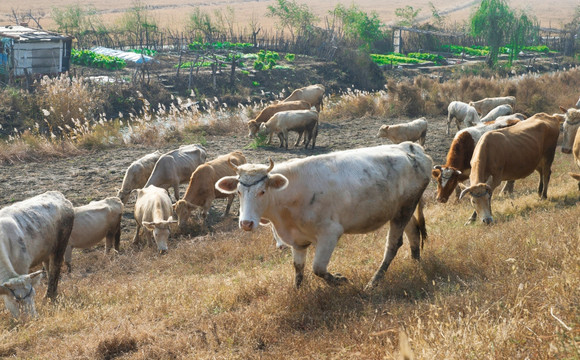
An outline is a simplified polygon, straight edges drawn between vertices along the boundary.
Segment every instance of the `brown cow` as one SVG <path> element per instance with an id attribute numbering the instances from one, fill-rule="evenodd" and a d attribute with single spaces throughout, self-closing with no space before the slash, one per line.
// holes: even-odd
<path id="1" fill-rule="evenodd" d="M 275 114 L 282 111 L 295 110 L 306 110 L 311 108 L 311 104 L 306 101 L 298 100 L 300 101 L 294 101 L 282 102 L 275 104 L 270 105 L 263 109 L 258 115 L 255 119 L 248 121 L 248 125 L 249 131 L 248 137 L 253 138 L 259 130 L 260 124 L 266 122 Z M 272 134 L 270 134 L 268 144 L 271 144 Z"/>
<path id="2" fill-rule="evenodd" d="M 551 172 L 551 165 L 553 161 L 559 133 L 559 117 L 544 113 L 539 113 L 528 119 L 513 126 L 485 133 L 476 146 L 471 162 L 470 187 L 462 191 L 460 198 L 467 194 L 471 194 L 471 202 L 475 209 L 476 216 L 471 216 L 467 223 L 475 221 L 478 212 L 482 217 L 482 221 L 486 224 L 490 224 L 493 220 L 491 213 L 491 198 L 493 190 L 504 180 L 513 180 L 525 178 L 535 170 L 539 172 L 540 178 L 538 193 L 543 199 L 547 198 L 547 193 Z"/>
<path id="3" fill-rule="evenodd" d="M 514 125 L 520 121 L 517 119 L 505 118 L 507 119 L 490 122 L 483 126 L 468 127 L 458 132 L 455 136 L 449 150 L 445 165 L 436 165 L 432 171 L 432 175 L 437 183 L 437 202 L 446 203 L 452 193 L 457 187 L 458 183 L 465 181 L 469 178 L 471 167 L 470 163 L 475 147 L 481 136 L 487 132 Z M 509 191 L 513 190 L 513 182 L 509 181 L 503 191 Z"/>
<path id="4" fill-rule="evenodd" d="M 186 223 L 190 215 L 191 211 L 198 207 L 202 207 L 203 225 L 203 229 L 207 230 L 207 218 L 208 212 L 214 199 L 219 198 L 228 198 L 228 200 L 224 216 L 228 214 L 235 194 L 225 194 L 215 188 L 215 184 L 221 177 L 235 175 L 236 171 L 230 164 L 230 162 L 237 166 L 247 163 L 244 156 L 239 150 L 231 153 L 221 156 L 198 167 L 191 176 L 189 184 L 183 199 L 176 202 L 173 207 L 178 217 L 178 225 L 182 228 Z"/>

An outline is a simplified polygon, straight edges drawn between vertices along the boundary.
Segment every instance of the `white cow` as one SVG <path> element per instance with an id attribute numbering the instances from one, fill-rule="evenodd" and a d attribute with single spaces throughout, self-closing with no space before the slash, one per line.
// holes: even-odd
<path id="1" fill-rule="evenodd" d="M 503 104 L 496 107 L 489 112 L 486 116 L 481 118 L 480 121 L 483 123 L 495 120 L 496 119 L 501 116 L 509 115 L 513 113 L 513 107 L 507 104 Z"/>
<path id="2" fill-rule="evenodd" d="M 57 289 L 62 262 L 74 221 L 74 209 L 71 203 L 60 192 L 50 191 L 45 193 L 14 204 L 0 210 L 0 295 L 3 295 L 6 306 L 14 317 L 36 315 L 34 299 L 35 293 L 34 287 L 40 278 L 42 270 L 29 274 L 30 268 L 43 263 L 48 272 L 48 285 L 45 297 L 55 300 L 57 293 Z"/>
<path id="3" fill-rule="evenodd" d="M 450 133 L 450 125 L 451 121 L 455 118 L 456 125 L 458 130 L 460 130 L 460 123 L 463 122 L 466 127 L 482 124 L 475 108 L 463 102 L 457 101 L 452 101 L 448 106 L 447 134 L 448 136 Z"/>
<path id="4" fill-rule="evenodd" d="M 580 109 L 571 108 L 567 110 L 563 108 L 560 109 L 565 113 L 564 117 L 563 130 L 563 137 L 561 150 L 563 153 L 570 154 L 572 151 L 573 146 L 577 131 L 580 129 Z"/>
<path id="5" fill-rule="evenodd" d="M 116 195 L 122 200 L 123 204 L 127 203 L 130 194 L 133 189 L 139 189 L 144 187 L 153 170 L 155 164 L 162 154 L 160 151 L 155 151 L 154 153 L 148 154 L 133 162 L 126 171 L 121 188 Z"/>
<path id="6" fill-rule="evenodd" d="M 487 115 L 491 110 L 498 106 L 505 104 L 511 105 L 513 109 L 515 106 L 516 98 L 513 96 L 504 96 L 506 97 L 501 97 L 485 98 L 481 100 L 473 102 L 469 102 L 469 105 L 475 108 L 479 114 L 483 117 Z"/>
<path id="7" fill-rule="evenodd" d="M 429 182 L 432 160 L 419 145 L 409 142 L 396 145 L 389 145 L 349 150 L 288 161 L 275 166 L 270 159 L 270 165 L 246 164 L 237 167 L 237 176 L 223 177 L 215 187 L 226 193 L 239 193 L 240 199 L 239 227 L 247 231 L 255 230 L 260 222 L 271 222 L 275 230 L 274 235 L 292 248 L 296 275 L 295 286 L 301 286 L 308 245 L 316 244 L 313 266 L 314 273 L 330 284 L 338 284 L 347 281 L 343 276 L 329 274 L 327 267 L 332 253 L 341 235 L 345 233 L 366 233 L 376 230 L 390 220 L 390 227 L 383 261 L 368 286 L 374 286 L 380 281 L 402 243 L 402 236 Z M 406 232 L 410 242 L 413 259 L 420 259 L 420 241 L 419 230 Z"/>
<path id="8" fill-rule="evenodd" d="M 283 100 L 283 102 L 296 101 L 302 100 L 308 102 L 311 106 L 315 106 L 317 112 L 320 112 L 323 108 L 323 99 L 325 88 L 322 84 L 316 84 L 305 87 L 297 89 L 292 92 L 290 96 Z"/>
<path id="9" fill-rule="evenodd" d="M 260 132 L 265 133 L 270 135 L 274 133 L 277 134 L 280 140 L 280 147 L 288 148 L 288 131 L 295 131 L 299 133 L 299 136 L 295 144 L 296 147 L 299 144 L 302 133 L 306 132 L 304 136 L 305 144 L 306 149 L 312 139 L 312 148 L 314 148 L 317 134 L 318 132 L 318 112 L 309 110 L 290 110 L 288 111 L 282 111 L 275 114 L 266 122 L 260 125 Z"/>
<path id="10" fill-rule="evenodd" d="M 140 244 L 140 231 L 141 227 L 145 227 L 145 234 L 148 243 L 151 243 L 151 233 L 158 249 L 162 254 L 167 252 L 167 243 L 170 233 L 170 225 L 178 222 L 172 218 L 172 204 L 169 195 L 165 189 L 151 185 L 145 188 L 134 190 L 137 194 L 137 198 L 135 206 L 135 219 L 137 223 L 137 227 L 133 242 L 136 246 Z"/>
<path id="11" fill-rule="evenodd" d="M 198 166 L 206 161 L 207 154 L 205 148 L 198 144 L 181 146 L 180 148 L 167 153 L 163 154 L 156 163 L 154 168 L 150 176 L 145 185 L 145 187 L 152 185 L 168 189 L 173 186 L 175 199 L 179 201 L 179 184 L 188 182 L 192 174 Z"/>
<path id="12" fill-rule="evenodd" d="M 65 263 L 70 274 L 71 271 L 72 248 L 88 248 L 96 245 L 106 237 L 105 249 L 108 254 L 113 246 L 118 251 L 119 249 L 121 230 L 120 226 L 123 209 L 123 203 L 118 197 L 110 197 L 102 200 L 90 202 L 89 204 L 75 208 L 75 217 L 74 224 L 67 248 L 65 254 Z"/>
<path id="13" fill-rule="evenodd" d="M 396 144 L 406 141 L 419 141 L 420 146 L 424 146 L 428 124 L 426 118 L 419 118 L 408 123 L 392 125 L 382 125 L 379 130 L 377 137 L 387 138 Z"/>

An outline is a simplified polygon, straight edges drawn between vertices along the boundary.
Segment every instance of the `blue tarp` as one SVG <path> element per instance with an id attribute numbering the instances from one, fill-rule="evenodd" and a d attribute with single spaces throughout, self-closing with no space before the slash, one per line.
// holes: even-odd
<path id="1" fill-rule="evenodd" d="M 133 62 L 139 64 L 146 62 L 152 61 L 153 59 L 151 56 L 143 55 L 132 52 L 129 52 L 118 50 L 102 47 L 96 47 L 89 49 L 92 51 L 99 54 L 105 55 L 112 56 L 123 59 L 128 62 Z"/>

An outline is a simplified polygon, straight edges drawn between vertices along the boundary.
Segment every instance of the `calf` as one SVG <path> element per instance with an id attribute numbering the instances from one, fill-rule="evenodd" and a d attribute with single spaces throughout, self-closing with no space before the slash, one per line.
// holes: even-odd
<path id="1" fill-rule="evenodd" d="M 72 248 L 88 248 L 96 245 L 105 238 L 106 240 L 105 245 L 106 253 L 109 253 L 111 248 L 114 246 L 115 250 L 119 251 L 121 228 L 121 220 L 123 209 L 123 203 L 118 197 L 110 197 L 103 200 L 90 202 L 89 204 L 75 208 L 75 217 L 73 227 L 65 254 L 65 263 L 70 274 L 72 267 L 71 268 Z"/>
<path id="2" fill-rule="evenodd" d="M 237 176 L 223 177 L 216 185 L 219 190 L 228 193 L 238 192 L 240 197 L 239 227 L 246 231 L 255 230 L 260 222 L 271 222 L 277 236 L 292 249 L 295 272 L 295 284 L 298 288 L 302 282 L 307 249 L 312 244 L 316 244 L 313 267 L 314 273 L 331 285 L 344 283 L 347 279 L 338 274 L 331 274 L 326 270 L 335 246 L 342 234 L 367 233 L 378 229 L 388 222 L 390 227 L 383 260 L 368 286 L 377 286 L 402 243 L 402 236 L 415 211 L 423 193 L 429 182 L 429 175 L 432 159 L 424 153 L 423 148 L 410 142 L 399 144 L 349 150 L 288 161 L 275 166 L 270 159 L 270 166 L 246 164 L 237 167 Z M 420 259 L 420 231 L 410 231 L 406 233 L 409 239 L 413 258 Z"/>
<path id="3" fill-rule="evenodd" d="M 60 192 L 50 191 L 45 193 L 11 205 L 0 210 L 0 294 L 4 297 L 5 305 L 14 317 L 21 317 L 36 316 L 36 312 L 34 300 L 35 292 L 34 287 L 39 281 L 42 270 L 29 274 L 30 268 L 43 263 L 48 272 L 48 285 L 45 297 L 55 300 L 62 262 L 74 221 L 74 209 L 71 203 Z"/>
<path id="4" fill-rule="evenodd" d="M 505 104 L 511 105 L 513 109 L 515 106 L 516 98 L 512 96 L 507 96 L 504 97 L 485 98 L 481 100 L 469 103 L 469 105 L 475 108 L 476 110 L 482 117 L 488 115 L 486 114 L 496 107 Z"/>
<path id="5" fill-rule="evenodd" d="M 206 161 L 207 156 L 206 151 L 201 145 L 196 144 L 194 145 L 185 145 L 177 149 L 162 155 L 156 163 L 152 172 L 144 187 L 152 185 L 168 189 L 173 186 L 175 198 L 179 201 L 179 185 L 188 181 L 191 175 L 198 166 Z"/>
<path id="6" fill-rule="evenodd" d="M 139 189 L 144 187 L 153 170 L 155 164 L 161 155 L 161 152 L 155 151 L 154 153 L 148 154 L 137 160 L 132 163 L 131 164 L 126 171 L 121 188 L 118 190 L 117 197 L 125 204 L 127 203 L 130 194 L 133 189 Z"/>
<path id="7" fill-rule="evenodd" d="M 298 101 L 294 101 L 282 102 L 275 104 L 270 105 L 263 109 L 255 119 L 248 121 L 249 134 L 248 135 L 251 139 L 255 136 L 258 131 L 261 124 L 267 121 L 275 114 L 281 111 L 298 110 L 307 110 L 311 108 L 311 104 L 305 101 L 300 100 Z M 272 136 L 271 133 L 267 144 L 271 144 Z"/>
<path id="8" fill-rule="evenodd" d="M 463 122 L 466 127 L 473 126 L 481 123 L 479 116 L 476 110 L 471 106 L 465 103 L 458 101 L 452 101 L 448 107 L 447 134 L 448 136 L 450 133 L 450 125 L 452 120 L 455 119 L 456 125 L 458 130 L 460 130 L 460 123 Z"/>
<path id="9" fill-rule="evenodd" d="M 207 216 L 213 200 L 217 198 L 228 198 L 228 200 L 224 216 L 228 214 L 235 194 L 225 194 L 215 188 L 215 183 L 221 178 L 225 176 L 235 175 L 235 169 L 232 165 L 238 166 L 246 163 L 246 159 L 241 152 L 237 151 L 219 157 L 213 160 L 199 166 L 192 175 L 183 199 L 176 202 L 173 206 L 173 208 L 178 217 L 178 223 L 181 228 L 186 224 L 192 210 L 198 207 L 202 207 L 203 229 L 207 230 Z"/>
<path id="10" fill-rule="evenodd" d="M 475 148 L 471 162 L 470 187 L 462 191 L 460 198 L 467 194 L 471 195 L 471 200 L 476 212 L 469 218 L 468 223 L 474 221 L 478 213 L 482 217 L 482 221 L 486 224 L 490 224 L 493 220 L 491 213 L 491 198 L 493 190 L 504 180 L 516 180 L 526 177 L 536 170 L 540 175 L 538 193 L 543 199 L 547 198 L 547 193 L 551 172 L 551 165 L 553 161 L 559 133 L 559 124 L 558 117 L 543 113 L 539 113 L 513 126 L 489 132 L 483 135 Z"/>
<path id="11" fill-rule="evenodd" d="M 133 245 L 140 245 L 140 233 L 141 227 L 145 227 L 144 232 L 149 244 L 152 236 L 160 253 L 163 254 L 167 252 L 167 243 L 170 233 L 170 225 L 178 222 L 172 218 L 172 206 L 170 197 L 166 190 L 152 185 L 142 189 L 133 190 L 138 193 L 134 213 L 137 224 L 136 232 L 133 241 Z"/>
<path id="12" fill-rule="evenodd" d="M 394 125 L 382 125 L 379 130 L 377 137 L 387 138 L 396 144 L 406 141 L 419 141 L 420 146 L 424 146 L 427 130 L 427 121 L 424 117 L 407 123 Z"/>
<path id="13" fill-rule="evenodd" d="M 307 148 L 312 139 L 312 148 L 314 148 L 318 130 L 318 113 L 310 110 L 294 110 L 292 111 L 285 111 L 274 114 L 267 122 L 260 125 L 260 131 L 271 134 L 273 133 L 277 133 L 280 140 L 280 147 L 288 148 L 288 132 L 291 131 L 306 132 L 305 137 L 305 148 Z M 300 136 L 295 144 L 296 147 L 300 140 Z"/>
<path id="14" fill-rule="evenodd" d="M 290 96 L 283 100 L 283 102 L 296 101 L 302 100 L 308 102 L 311 106 L 315 106 L 318 113 L 323 109 L 323 100 L 325 88 L 322 84 L 317 84 L 301 88 L 293 91 Z"/>

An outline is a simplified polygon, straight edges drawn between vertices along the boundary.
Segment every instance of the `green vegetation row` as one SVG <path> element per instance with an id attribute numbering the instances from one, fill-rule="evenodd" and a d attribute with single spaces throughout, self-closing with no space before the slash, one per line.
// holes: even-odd
<path id="1" fill-rule="evenodd" d="M 242 43 L 220 42 L 205 43 L 199 42 L 193 42 L 188 45 L 189 50 L 199 51 L 200 50 L 217 50 L 221 49 L 228 50 L 243 50 L 250 49 L 254 47 L 254 45 L 250 43 Z"/>
<path id="2" fill-rule="evenodd" d="M 111 70 L 115 70 L 122 69 L 127 66 L 125 60 L 112 56 L 98 54 L 92 51 L 88 50 L 81 50 L 71 49 L 71 62 L 74 64 L 93 67 L 106 69 Z"/>
<path id="3" fill-rule="evenodd" d="M 155 56 L 157 53 L 157 51 L 155 50 L 145 48 L 143 49 L 131 49 L 127 51 L 139 54 L 143 54 L 149 56 Z"/>
<path id="4" fill-rule="evenodd" d="M 443 45 L 442 50 L 450 52 L 454 54 L 459 54 L 463 53 L 467 55 L 474 56 L 486 56 L 489 52 L 489 46 L 478 46 L 468 47 L 453 45 Z M 537 46 L 525 46 L 521 48 L 524 51 L 544 53 L 545 54 L 549 53 L 550 51 L 549 47 L 545 45 L 541 45 Z M 504 54 L 510 54 L 510 45 L 499 48 L 499 53 Z"/>
<path id="5" fill-rule="evenodd" d="M 399 54 L 370 54 L 371 58 L 376 64 L 381 65 L 391 65 L 396 66 L 400 64 L 415 64 L 427 62 L 425 60 L 409 57 Z"/>

